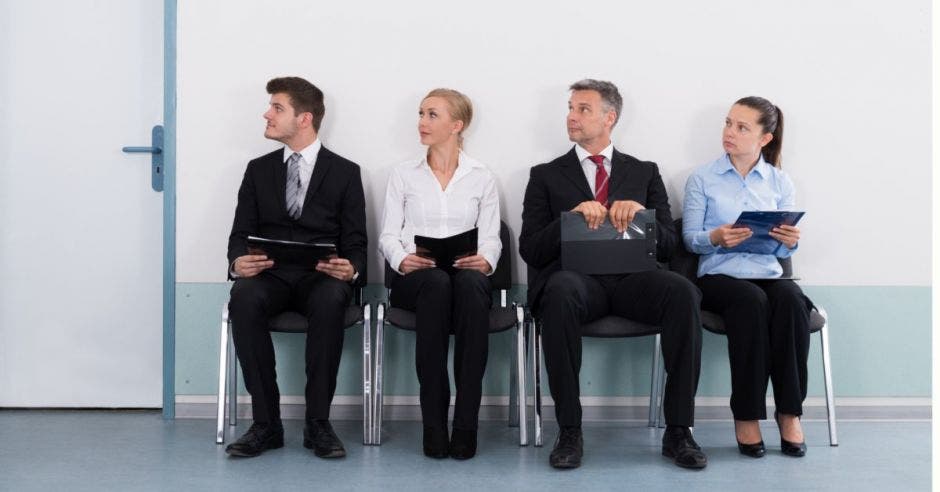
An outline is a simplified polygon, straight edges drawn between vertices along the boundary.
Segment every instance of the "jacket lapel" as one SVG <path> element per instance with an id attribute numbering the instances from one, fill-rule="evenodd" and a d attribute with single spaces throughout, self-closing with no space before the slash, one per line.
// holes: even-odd
<path id="1" fill-rule="evenodd" d="M 570 180 L 584 197 L 587 200 L 592 200 L 594 197 L 591 191 L 583 170 L 573 147 L 565 156 L 561 166 L 562 174 Z"/>
<path id="2" fill-rule="evenodd" d="M 332 162 L 332 152 L 321 146 L 320 152 L 319 150 L 317 157 L 304 200 L 305 208 L 303 209 L 307 209 L 306 204 L 310 203 L 314 194 L 322 182 Z"/>
<path id="3" fill-rule="evenodd" d="M 287 164 L 283 159 L 283 150 L 275 154 L 271 163 L 272 172 L 273 188 L 279 204 L 283 213 L 287 215 L 286 194 L 286 176 Z"/>
<path id="4" fill-rule="evenodd" d="M 617 192 L 624 183 L 630 171 L 625 154 L 622 153 L 614 149 L 612 154 L 611 173 L 610 181 L 609 196 L 612 203 L 617 194 Z"/>

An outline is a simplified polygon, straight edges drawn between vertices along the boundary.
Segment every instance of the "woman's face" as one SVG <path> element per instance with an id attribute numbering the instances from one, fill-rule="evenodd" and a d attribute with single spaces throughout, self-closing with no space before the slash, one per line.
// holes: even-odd
<path id="1" fill-rule="evenodd" d="M 762 147 L 768 144 L 773 138 L 771 134 L 765 132 L 763 127 L 758 122 L 760 115 L 759 111 L 746 106 L 736 104 L 731 107 L 726 118 L 724 128 L 722 132 L 722 142 L 724 150 L 730 155 L 746 157 L 751 156 L 756 157 L 760 152 Z"/>
<path id="2" fill-rule="evenodd" d="M 430 146 L 443 143 L 451 138 L 456 139 L 463 126 L 463 121 L 454 120 L 450 115 L 448 103 L 444 98 L 434 96 L 424 99 L 420 105 L 418 127 L 421 144 Z"/>

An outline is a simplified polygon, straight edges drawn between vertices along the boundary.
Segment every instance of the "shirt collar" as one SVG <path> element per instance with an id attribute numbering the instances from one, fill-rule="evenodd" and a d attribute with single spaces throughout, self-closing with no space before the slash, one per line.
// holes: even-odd
<path id="1" fill-rule="evenodd" d="M 716 174 L 723 174 L 729 171 L 736 171 L 732 163 L 728 154 L 724 154 L 722 158 L 718 160 L 714 169 Z M 762 154 L 760 154 L 757 164 L 752 168 L 751 172 L 755 172 L 762 178 L 766 178 L 771 171 L 771 165 L 765 161 Z"/>
<path id="2" fill-rule="evenodd" d="M 575 150 L 579 160 L 579 162 L 584 162 L 592 154 L 585 149 L 579 144 L 575 144 Z M 611 142 L 608 146 L 601 151 L 598 155 L 603 155 L 607 162 L 612 162 L 613 143 Z"/>
<path id="3" fill-rule="evenodd" d="M 482 163 L 471 157 L 461 150 L 458 155 L 458 171 L 461 167 L 472 168 L 480 168 L 485 167 Z M 429 166 L 426 155 L 415 162 L 414 167 L 418 168 L 424 166 Z"/>
<path id="4" fill-rule="evenodd" d="M 303 158 L 304 162 L 312 166 L 316 161 L 319 152 L 322 147 L 322 144 L 318 137 L 310 145 L 298 152 Z M 289 158 L 294 152 L 289 146 L 284 146 L 283 161 L 287 162 Z"/>

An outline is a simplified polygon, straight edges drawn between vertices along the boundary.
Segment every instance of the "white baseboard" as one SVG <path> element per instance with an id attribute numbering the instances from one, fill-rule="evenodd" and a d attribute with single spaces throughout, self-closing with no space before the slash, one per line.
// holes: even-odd
<path id="1" fill-rule="evenodd" d="M 931 397 L 837 397 L 835 401 L 839 420 L 929 420 L 931 416 Z M 623 397 L 604 397 L 589 396 L 581 398 L 585 420 L 643 420 L 647 418 L 649 398 L 641 396 Z M 176 414 L 178 418 L 216 418 L 216 395 L 176 395 Z M 390 420 L 416 420 L 420 418 L 418 396 L 389 395 L 384 397 L 384 418 Z M 727 397 L 696 397 L 696 419 L 701 420 L 731 420 Z M 334 398 L 330 415 L 339 420 L 362 419 L 362 396 L 340 395 Z M 483 396 L 480 418 L 484 420 L 500 420 L 508 417 L 509 396 Z M 281 396 L 282 414 L 284 418 L 302 418 L 305 404 L 304 396 Z M 809 420 L 826 419 L 826 403 L 824 397 L 808 397 L 804 403 L 804 419 Z M 247 418 L 250 414 L 250 397 L 242 394 L 238 399 L 238 418 Z M 552 420 L 554 416 L 554 403 L 550 397 L 543 397 L 543 414 L 546 420 Z M 773 407 L 772 397 L 767 399 L 768 407 Z M 531 407 L 533 400 L 530 396 L 526 402 Z"/>

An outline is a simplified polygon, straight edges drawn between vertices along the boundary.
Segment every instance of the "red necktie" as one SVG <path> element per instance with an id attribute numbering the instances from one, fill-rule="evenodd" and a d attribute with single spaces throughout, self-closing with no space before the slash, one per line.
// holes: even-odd
<path id="1" fill-rule="evenodd" d="M 604 166 L 604 155 L 593 155 L 588 158 L 597 165 L 597 170 L 595 178 L 595 200 L 607 207 L 608 193 L 608 174 Z"/>

